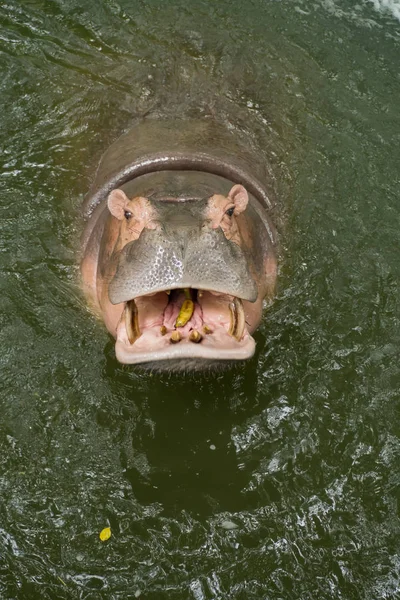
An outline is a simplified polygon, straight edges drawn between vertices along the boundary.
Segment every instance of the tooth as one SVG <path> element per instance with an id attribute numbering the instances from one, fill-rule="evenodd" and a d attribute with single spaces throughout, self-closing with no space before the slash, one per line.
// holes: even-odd
<path id="1" fill-rule="evenodd" d="M 231 315 L 230 328 L 229 326 L 228 334 L 232 336 L 239 342 L 242 338 L 244 333 L 245 323 L 245 318 L 242 300 L 238 298 L 234 298 L 232 302 L 229 303 L 229 307 Z"/>
<path id="2" fill-rule="evenodd" d="M 170 343 L 176 344 L 177 343 L 181 341 L 182 337 L 179 331 L 175 330 L 174 330 L 171 335 L 170 338 Z"/>
<path id="3" fill-rule="evenodd" d="M 125 325 L 128 337 L 130 344 L 132 344 L 141 336 L 141 332 L 139 328 L 138 317 L 138 312 L 136 304 L 133 299 L 127 302 L 125 310 Z"/>
<path id="4" fill-rule="evenodd" d="M 167 330 L 166 325 L 165 327 L 164 325 L 160 327 L 160 332 L 162 336 L 165 336 L 167 332 Z"/>
<path id="5" fill-rule="evenodd" d="M 208 335 L 208 334 L 212 334 L 213 332 L 213 331 L 208 325 L 204 325 L 203 328 L 203 332 Z"/>
<path id="6" fill-rule="evenodd" d="M 189 339 L 191 342 L 198 343 L 202 340 L 203 337 L 200 332 L 194 329 L 195 330 L 192 330 L 189 336 Z"/>

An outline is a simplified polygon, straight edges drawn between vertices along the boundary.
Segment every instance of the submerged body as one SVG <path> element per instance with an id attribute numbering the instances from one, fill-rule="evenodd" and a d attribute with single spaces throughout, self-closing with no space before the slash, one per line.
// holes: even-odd
<path id="1" fill-rule="evenodd" d="M 171 123 L 152 120 L 142 122 L 117 141 L 103 157 L 94 183 L 83 208 L 88 221 L 83 238 L 82 278 L 87 296 L 109 331 L 116 339 L 116 356 L 121 363 L 171 369 L 197 369 L 249 358 L 254 354 L 255 342 L 251 335 L 260 322 L 264 298 L 273 294 L 276 277 L 276 261 L 274 233 L 268 215 L 268 195 L 257 176 L 257 153 L 242 150 L 232 134 L 214 123 L 184 121 Z"/>

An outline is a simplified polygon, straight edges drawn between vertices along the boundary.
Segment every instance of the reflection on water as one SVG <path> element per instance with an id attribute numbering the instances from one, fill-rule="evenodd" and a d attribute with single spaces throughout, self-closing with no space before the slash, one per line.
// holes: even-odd
<path id="1" fill-rule="evenodd" d="M 396 598 L 399 590 L 398 500 L 400 451 L 398 241 L 399 83 L 398 74 L 399 30 L 395 3 L 375 2 L 355 6 L 339 0 L 330 3 L 280 2 L 157 2 L 31 0 L 0 5 L 1 98 L 0 141 L 1 394 L 0 455 L 0 596 L 6 600 L 64 599 L 202 599 Z M 214 115 L 250 132 L 262 146 L 278 202 L 273 214 L 281 234 L 281 268 L 278 296 L 257 335 L 258 353 L 248 364 L 214 376 L 144 375 L 116 363 L 112 341 L 87 308 L 79 292 L 77 258 L 81 223 L 79 208 L 101 154 L 135 117 L 148 111 L 192 115 Z M 111 525 L 112 539 L 102 544 L 97 534 Z"/>

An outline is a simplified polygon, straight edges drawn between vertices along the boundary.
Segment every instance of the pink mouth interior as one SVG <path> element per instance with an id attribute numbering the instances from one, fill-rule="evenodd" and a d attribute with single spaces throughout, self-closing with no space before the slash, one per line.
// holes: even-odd
<path id="1" fill-rule="evenodd" d="M 141 334 L 132 345 L 128 338 L 124 317 L 122 317 L 117 329 L 116 355 L 122 363 L 136 363 L 169 359 L 190 358 L 200 358 L 212 360 L 238 360 L 248 358 L 254 354 L 255 342 L 245 327 L 241 339 L 237 339 L 229 333 L 231 318 L 230 304 L 233 300 L 232 296 L 206 291 L 191 291 L 195 309 L 189 321 L 182 327 L 176 327 L 176 321 L 185 297 L 183 290 L 173 290 L 169 295 L 165 292 L 159 292 L 153 295 L 137 297 L 135 301 L 138 312 L 138 321 Z M 197 344 L 189 339 L 190 333 L 195 330 L 201 334 L 201 341 Z M 175 331 L 179 331 L 182 340 L 175 344 L 171 342 L 171 334 Z"/>

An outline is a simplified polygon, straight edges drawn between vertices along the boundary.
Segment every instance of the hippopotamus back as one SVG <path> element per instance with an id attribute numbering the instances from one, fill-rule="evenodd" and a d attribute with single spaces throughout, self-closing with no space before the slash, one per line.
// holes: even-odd
<path id="1" fill-rule="evenodd" d="M 112 190 L 142 175 L 153 172 L 170 170 L 207 172 L 222 176 L 233 182 L 242 184 L 266 209 L 271 209 L 271 203 L 265 183 L 269 179 L 262 151 L 248 134 L 222 125 L 210 119 L 198 120 L 187 119 L 177 120 L 166 120 L 155 118 L 145 118 L 136 123 L 110 146 L 101 159 L 95 178 L 83 204 L 83 214 L 86 219 L 91 215 L 96 206 L 102 202 Z"/>

